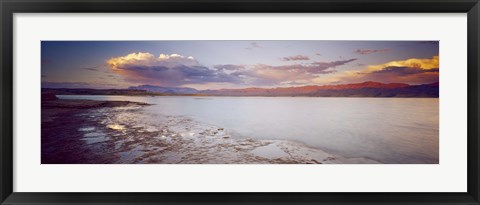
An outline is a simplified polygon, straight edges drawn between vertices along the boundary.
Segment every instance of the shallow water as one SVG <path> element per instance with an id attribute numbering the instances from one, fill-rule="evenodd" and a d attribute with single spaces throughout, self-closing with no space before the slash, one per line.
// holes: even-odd
<path id="1" fill-rule="evenodd" d="M 155 105 L 142 108 L 147 112 L 161 115 L 182 116 L 190 117 L 197 121 L 222 127 L 235 134 L 234 137 L 243 138 L 270 139 L 280 139 L 301 142 L 309 146 L 347 157 L 367 157 L 385 163 L 438 163 L 439 129 L 439 100 L 435 98 L 324 98 L 302 97 L 200 97 L 178 96 L 156 97 L 110 96 L 58 96 L 62 99 L 123 100 L 151 103 Z"/>

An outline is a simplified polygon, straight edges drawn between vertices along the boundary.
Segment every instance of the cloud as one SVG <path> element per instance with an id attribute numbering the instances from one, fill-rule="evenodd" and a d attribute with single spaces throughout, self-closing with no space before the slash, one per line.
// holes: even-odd
<path id="1" fill-rule="evenodd" d="M 357 60 L 358 59 L 354 58 L 352 59 L 344 60 L 328 62 L 313 62 L 312 65 L 317 68 L 323 70 L 329 68 L 335 68 L 335 67 L 343 65 Z"/>
<path id="2" fill-rule="evenodd" d="M 321 53 L 318 52 L 314 55 L 321 56 L 322 56 Z"/>
<path id="3" fill-rule="evenodd" d="M 254 86 L 259 85 L 270 86 L 274 86 L 284 82 L 306 82 L 320 75 L 336 72 L 334 68 L 356 60 L 352 59 L 328 62 L 315 62 L 298 64 L 278 65 L 257 64 L 251 65 L 241 65 L 227 64 L 215 65 L 210 68 L 201 64 L 192 57 L 188 57 L 177 54 L 162 54 L 157 57 L 151 53 L 133 53 L 123 56 L 111 58 L 107 60 L 107 64 L 113 72 L 121 76 L 127 81 L 131 83 L 136 83 L 166 86 L 176 86 L 195 85 L 198 87 L 208 84 L 213 85 L 221 85 L 230 84 L 238 86 Z"/>
<path id="4" fill-rule="evenodd" d="M 357 49 L 354 53 L 362 55 L 373 54 L 371 53 L 386 52 L 391 50 L 389 49 L 381 49 L 377 50 L 365 49 Z"/>
<path id="5" fill-rule="evenodd" d="M 285 81 L 280 83 L 281 85 L 296 86 L 300 86 L 310 83 L 310 81 L 304 80 L 295 80 L 293 81 Z"/>
<path id="6" fill-rule="evenodd" d="M 221 65 L 214 65 L 213 67 L 218 70 L 237 70 L 245 68 L 245 66 L 243 65 L 226 64 L 223 65 L 219 64 Z"/>
<path id="7" fill-rule="evenodd" d="M 92 67 L 84 67 L 79 69 L 82 69 L 92 71 L 98 71 L 97 67 L 98 68 L 102 66 L 100 65 Z"/>
<path id="8" fill-rule="evenodd" d="M 391 61 L 383 64 L 375 65 L 370 65 L 367 67 L 367 71 L 370 72 L 381 70 L 388 67 L 417 67 L 423 69 L 438 69 L 439 67 L 439 56 L 433 56 L 432 58 L 420 59 L 414 58 L 403 60 L 395 61 Z"/>
<path id="9" fill-rule="evenodd" d="M 433 69 L 424 69 L 417 67 L 387 67 L 383 69 L 366 74 L 361 77 L 362 81 L 374 81 L 393 82 L 397 82 L 411 84 L 424 84 L 431 83 L 439 81 L 439 68 Z"/>
<path id="10" fill-rule="evenodd" d="M 412 75 L 422 73 L 435 72 L 439 72 L 439 70 L 438 68 L 432 69 L 423 69 L 419 67 L 400 67 L 390 66 L 392 67 L 387 67 L 377 71 L 372 72 L 372 74 L 394 74 L 400 76 Z"/>
<path id="11" fill-rule="evenodd" d="M 250 45 L 244 49 L 251 50 L 259 48 L 262 48 L 258 43 L 254 42 L 250 43 Z"/>
<path id="12" fill-rule="evenodd" d="M 175 86 L 186 84 L 190 84 L 210 82 L 238 82 L 235 76 L 231 76 L 218 69 L 211 69 L 202 65 L 191 56 L 188 57 L 176 54 L 162 54 L 156 57 L 152 54 L 138 52 L 140 53 L 132 53 L 125 56 L 115 57 L 107 60 L 107 65 L 109 65 L 114 72 L 122 76 L 129 82 L 149 84 L 156 85 Z"/>
<path id="13" fill-rule="evenodd" d="M 340 74 L 329 79 L 333 82 L 348 83 L 353 83 L 369 81 L 374 81 L 386 83 L 396 83 L 419 84 L 425 84 L 439 81 L 439 56 L 433 56 L 432 58 L 420 59 L 415 58 L 398 61 L 391 61 L 383 64 L 375 65 L 369 65 L 366 69 L 358 71 L 347 71 Z M 319 82 L 322 79 L 318 79 Z"/>
<path id="14" fill-rule="evenodd" d="M 112 69 L 117 70 L 124 70 L 135 69 L 135 67 L 142 69 L 156 68 L 171 67 L 180 66 L 178 65 L 195 66 L 200 64 L 191 56 L 187 57 L 176 54 L 166 55 L 168 54 L 161 54 L 157 57 L 150 53 L 139 52 L 137 53 L 132 53 L 125 56 L 111 58 L 106 62 Z"/>
<path id="15" fill-rule="evenodd" d="M 309 60 L 311 59 L 307 56 L 301 55 L 296 55 L 294 56 L 283 57 L 282 60 L 284 61 L 298 61 Z"/>
<path id="16" fill-rule="evenodd" d="M 246 84 L 253 85 L 261 85 L 268 86 L 280 84 L 284 84 L 287 82 L 305 82 L 305 84 L 318 77 L 319 75 L 333 73 L 337 71 L 332 68 L 343 65 L 356 60 L 357 59 L 348 59 L 350 60 L 327 62 L 315 62 L 307 64 L 300 64 L 280 65 L 276 66 L 272 65 L 260 64 L 253 65 L 247 68 L 244 68 L 230 74 L 242 79 L 240 80 Z"/>

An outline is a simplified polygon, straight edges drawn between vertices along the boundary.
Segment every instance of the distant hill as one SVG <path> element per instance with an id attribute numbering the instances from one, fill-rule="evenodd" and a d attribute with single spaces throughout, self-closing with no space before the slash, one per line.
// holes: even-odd
<path id="1" fill-rule="evenodd" d="M 164 87 L 149 85 L 134 86 L 127 89 L 108 89 L 104 90 L 92 89 L 70 89 L 66 88 L 54 89 L 44 88 L 42 91 L 52 92 L 58 95 L 132 95 L 156 95 L 160 96 L 169 95 L 211 96 L 297 96 L 320 97 L 416 97 L 439 98 L 439 83 L 426 84 L 420 85 L 411 85 L 399 83 L 382 83 L 369 81 L 361 83 L 335 85 L 313 86 L 286 87 L 270 88 L 257 88 L 231 89 L 207 90 L 197 90 L 192 88 L 176 87 Z"/>
<path id="2" fill-rule="evenodd" d="M 207 95 L 226 96 L 294 96 L 328 97 L 439 97 L 439 84 L 437 83 L 421 85 L 412 85 L 397 83 L 393 83 L 387 84 L 375 82 L 362 82 L 364 83 L 319 86 L 309 86 L 277 88 L 256 88 L 234 89 L 208 90 L 200 92 Z"/>
<path id="3" fill-rule="evenodd" d="M 336 92 L 340 94 L 344 90 L 351 90 L 353 91 L 365 88 L 385 89 L 400 88 L 409 86 L 408 84 L 404 84 L 396 83 L 386 84 L 375 82 L 362 82 L 364 83 L 334 85 L 314 86 L 285 87 L 273 88 L 256 88 L 234 89 L 208 90 L 202 93 L 213 95 L 222 95 L 245 96 L 245 95 L 252 96 L 311 96 L 315 96 L 315 93 L 324 93 L 322 91 Z"/>
<path id="4" fill-rule="evenodd" d="M 195 89 L 191 88 L 177 87 L 164 87 L 149 85 L 142 85 L 138 86 L 134 86 L 127 88 L 130 90 L 143 90 L 149 92 L 161 93 L 166 94 L 195 94 L 199 93 L 199 91 Z"/>
<path id="5" fill-rule="evenodd" d="M 42 88 L 42 94 L 47 93 L 52 93 L 58 95 L 146 95 L 150 94 L 146 91 L 144 90 L 140 90 L 118 89 L 100 89 L 80 88 Z"/>
<path id="6" fill-rule="evenodd" d="M 435 98 L 439 98 L 439 88 L 438 83 L 434 84 L 429 84 L 409 86 L 404 87 L 388 88 L 375 88 L 369 87 L 354 89 L 330 90 L 319 90 L 316 92 L 309 94 L 308 96 L 334 97 L 414 97 Z"/>

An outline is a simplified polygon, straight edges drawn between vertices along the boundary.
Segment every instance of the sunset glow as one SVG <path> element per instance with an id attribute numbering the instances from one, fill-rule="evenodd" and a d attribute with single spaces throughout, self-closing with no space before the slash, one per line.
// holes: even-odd
<path id="1" fill-rule="evenodd" d="M 126 88 L 130 86 L 149 85 L 172 87 L 189 87 L 202 90 L 209 89 L 259 87 L 263 88 L 357 83 L 372 81 L 387 83 L 426 84 L 438 82 L 439 76 L 439 57 L 438 42 L 412 41 L 249 41 L 160 41 L 82 42 L 43 41 L 42 46 L 42 86 L 56 88 Z"/>
<path id="2" fill-rule="evenodd" d="M 42 59 L 41 64 L 42 164 L 439 164 L 439 138 L 440 62 L 438 41 L 334 41 L 310 40 L 306 41 L 284 40 L 279 41 L 223 40 L 216 41 L 191 40 L 183 41 L 42 41 Z"/>

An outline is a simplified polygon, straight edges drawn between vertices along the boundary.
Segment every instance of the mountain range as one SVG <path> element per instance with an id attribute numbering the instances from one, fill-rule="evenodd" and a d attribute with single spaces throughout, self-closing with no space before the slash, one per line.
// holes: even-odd
<path id="1" fill-rule="evenodd" d="M 165 87 L 149 85 L 142 85 L 138 86 L 134 86 L 127 88 L 130 90 L 144 90 L 150 92 L 166 94 L 198 94 L 200 91 L 197 90 L 192 88 L 184 87 Z"/>
<path id="2" fill-rule="evenodd" d="M 145 85 L 130 87 L 127 89 L 138 91 L 145 91 L 148 93 L 155 93 L 165 95 L 196 95 L 219 96 L 300 96 L 323 97 L 435 97 L 439 97 L 439 84 L 438 82 L 430 84 L 414 85 L 399 83 L 382 83 L 369 81 L 367 82 L 350 84 L 330 85 L 319 86 L 313 85 L 308 86 L 290 87 L 266 88 L 257 88 L 255 87 L 239 89 L 198 90 L 192 88 L 178 87 L 165 87 L 149 85 Z"/>

